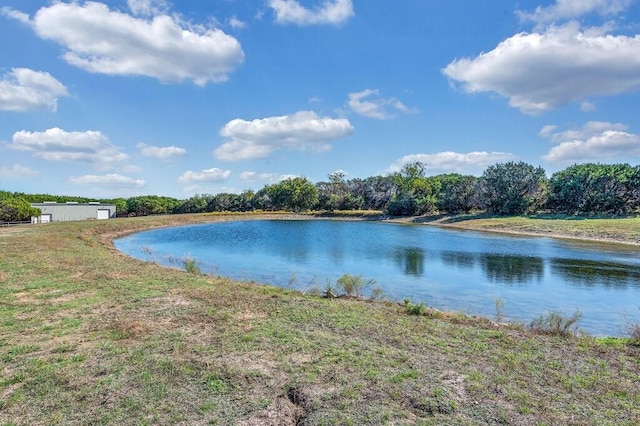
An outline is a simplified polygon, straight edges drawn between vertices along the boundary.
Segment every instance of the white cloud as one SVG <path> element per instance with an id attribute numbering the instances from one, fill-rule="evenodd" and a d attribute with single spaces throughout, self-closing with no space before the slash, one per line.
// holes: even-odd
<path id="1" fill-rule="evenodd" d="M 239 41 L 218 29 L 201 26 L 188 26 L 168 15 L 155 15 L 149 19 L 139 19 L 124 13 L 110 10 L 107 5 L 96 2 L 87 2 L 83 4 L 55 2 L 51 6 L 41 8 L 29 22 L 38 36 L 58 42 L 66 49 L 63 58 L 70 64 L 90 72 L 122 76 L 139 75 L 153 77 L 165 82 L 176 82 L 190 79 L 202 86 L 210 82 L 219 82 L 227 80 L 229 75 L 245 59 Z M 144 4 L 153 5 L 157 2 L 131 2 L 142 11 Z M 10 11 L 4 14 L 17 14 Z"/>
<path id="2" fill-rule="evenodd" d="M 564 142 L 581 139 L 588 139 L 595 136 L 601 135 L 603 132 L 612 130 L 615 131 L 624 131 L 628 129 L 627 125 L 620 123 L 615 123 L 596 121 L 588 121 L 582 128 L 569 130 L 561 132 L 556 132 L 557 126 L 553 125 L 545 125 L 538 134 L 540 136 L 549 139 L 553 142 L 559 143 Z"/>
<path id="3" fill-rule="evenodd" d="M 11 168 L 4 166 L 0 166 L 0 177 L 12 178 L 29 177 L 33 177 L 38 176 L 39 172 L 18 164 L 16 164 Z"/>
<path id="4" fill-rule="evenodd" d="M 351 110 L 357 114 L 371 118 L 382 120 L 390 119 L 394 117 L 393 111 L 405 113 L 411 113 L 415 112 L 404 105 L 401 101 L 396 98 L 380 98 L 378 89 L 367 89 L 363 91 L 351 93 L 349 95 L 348 105 Z"/>
<path id="5" fill-rule="evenodd" d="M 214 155 L 218 160 L 233 161 L 268 157 L 273 151 L 280 149 L 295 150 L 309 150 L 317 152 L 323 152 L 331 149 L 331 141 L 349 136 L 353 132 L 353 128 L 347 119 L 336 119 L 318 116 L 314 111 L 300 111 L 288 116 L 281 116 L 271 117 L 249 121 L 238 119 L 231 120 L 220 131 L 220 135 L 229 140 L 214 150 Z"/>
<path id="6" fill-rule="evenodd" d="M 169 8 L 169 4 L 164 0 L 127 0 L 128 7 L 134 15 L 143 16 L 151 16 L 161 14 L 167 12 Z"/>
<path id="7" fill-rule="evenodd" d="M 633 0 L 557 0 L 555 4 L 547 7 L 538 6 L 533 12 L 516 11 L 517 15 L 523 20 L 543 24 L 569 19 L 575 19 L 590 14 L 597 14 L 606 17 L 613 16 L 625 11 L 633 2 Z"/>
<path id="8" fill-rule="evenodd" d="M 107 174 L 105 175 L 89 175 L 70 177 L 69 181 L 74 184 L 83 185 L 90 185 L 104 187 L 125 187 L 140 188 L 146 186 L 146 181 L 142 179 L 137 179 L 117 174 Z"/>
<path id="9" fill-rule="evenodd" d="M 182 176 L 178 178 L 178 182 L 182 183 L 203 182 L 222 182 L 227 180 L 231 176 L 231 171 L 227 170 L 222 170 L 218 168 L 213 168 L 199 172 L 189 171 L 185 172 Z"/>
<path id="10" fill-rule="evenodd" d="M 482 173 L 487 167 L 497 163 L 514 160 L 515 156 L 511 153 L 497 152 L 480 152 L 460 153 L 448 151 L 431 154 L 413 154 L 405 156 L 393 162 L 387 170 L 388 174 L 400 171 L 405 164 L 418 161 L 426 164 L 426 171 L 433 175 L 443 173 L 456 173 L 478 175 Z"/>
<path id="11" fill-rule="evenodd" d="M 442 72 L 451 80 L 460 83 L 465 91 L 470 93 L 495 92 L 509 99 L 509 104 L 528 114 L 536 114 L 574 102 L 582 102 L 591 96 L 608 96 L 640 90 L 640 35 L 632 37 L 603 34 L 597 31 L 581 32 L 578 24 L 571 23 L 561 27 L 552 27 L 542 33 L 520 33 L 501 42 L 496 48 L 473 59 L 455 59 Z"/>
<path id="12" fill-rule="evenodd" d="M 167 160 L 172 158 L 185 155 L 187 153 L 186 149 L 174 146 L 160 147 L 151 146 L 143 143 L 139 143 L 135 146 L 140 150 L 140 152 L 143 156 L 148 157 L 156 158 L 162 160 Z"/>
<path id="13" fill-rule="evenodd" d="M 276 183 L 286 179 L 298 177 L 297 175 L 288 174 L 268 173 L 263 173 L 252 171 L 244 171 L 240 173 L 240 179 L 247 182 L 259 182 Z"/>
<path id="14" fill-rule="evenodd" d="M 42 132 L 19 131 L 13 134 L 12 143 L 7 146 L 16 150 L 32 152 L 35 157 L 52 161 L 66 161 L 81 162 L 91 164 L 98 170 L 109 170 L 117 167 L 122 168 L 124 163 L 129 157 L 110 142 L 108 138 L 98 131 L 68 132 L 59 128 L 52 128 Z"/>
<path id="15" fill-rule="evenodd" d="M 324 24 L 335 25 L 339 25 L 344 23 L 354 15 L 354 12 L 352 0 L 323 0 L 321 4 L 312 9 L 307 8 L 303 6 L 296 0 L 268 0 L 268 6 L 274 10 L 276 14 L 276 22 L 283 24 L 294 24 L 302 26 Z"/>
<path id="16" fill-rule="evenodd" d="M 4 14 L 3 15 L 21 22 L 25 24 L 29 24 L 30 20 L 29 15 L 25 13 L 15 10 L 14 10 L 9 7 L 5 6 L 1 8 L 0 9 L 0 13 Z"/>
<path id="17" fill-rule="evenodd" d="M 23 112 L 43 107 L 48 108 L 55 112 L 57 108 L 57 101 L 59 97 L 69 96 L 67 89 L 64 85 L 49 74 L 49 73 L 36 71 L 25 68 L 13 68 L 10 72 L 6 73 L 0 80 L 0 110 Z"/>
<path id="18" fill-rule="evenodd" d="M 242 29 L 243 29 L 248 25 L 233 15 L 229 20 L 229 24 L 232 28 L 237 30 Z"/>
<path id="19" fill-rule="evenodd" d="M 614 123 L 593 121 L 587 123 L 581 128 L 559 132 L 555 132 L 555 126 L 545 126 L 539 135 L 548 139 L 557 144 L 542 158 L 551 163 L 563 163 L 567 164 L 585 162 L 610 158 L 617 158 L 628 161 L 629 157 L 640 157 L 640 135 L 630 133 L 625 130 L 629 127 L 621 123 Z"/>

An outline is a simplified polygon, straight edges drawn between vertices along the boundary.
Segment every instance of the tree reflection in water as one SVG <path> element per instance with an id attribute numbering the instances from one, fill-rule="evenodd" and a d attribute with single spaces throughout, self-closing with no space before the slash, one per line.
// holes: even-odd
<path id="1" fill-rule="evenodd" d="M 422 277 L 424 273 L 425 255 L 423 248 L 413 247 L 402 247 L 400 248 L 396 248 L 394 252 L 394 259 L 397 265 L 403 270 L 405 275 L 418 277 Z"/>
<path id="2" fill-rule="evenodd" d="M 488 280 L 499 283 L 510 284 L 523 284 L 535 282 L 540 282 L 544 275 L 544 262 L 542 258 L 496 254 L 480 254 L 478 258 L 483 271 Z"/>

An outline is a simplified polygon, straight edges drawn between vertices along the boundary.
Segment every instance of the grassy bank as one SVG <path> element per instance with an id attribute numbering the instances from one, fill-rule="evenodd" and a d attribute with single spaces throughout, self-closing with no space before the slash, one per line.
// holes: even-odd
<path id="1" fill-rule="evenodd" d="M 372 303 L 343 299 L 324 299 L 287 290 L 170 270 L 131 259 L 115 251 L 108 241 L 115 235 L 151 227 L 203 221 L 235 219 L 224 214 L 61 223 L 0 231 L 0 424 L 291 424 L 592 424 L 631 425 L 640 423 L 640 349 L 617 341 L 547 336 L 454 315 L 411 316 L 405 307 L 390 303 Z"/>
<path id="2" fill-rule="evenodd" d="M 517 217 L 485 217 L 481 215 L 465 215 L 453 217 L 427 217 L 414 219 L 415 221 L 449 227 L 487 231 L 578 239 L 640 245 L 640 217 L 626 218 L 601 218 L 567 217 L 552 215 L 521 216 Z"/>

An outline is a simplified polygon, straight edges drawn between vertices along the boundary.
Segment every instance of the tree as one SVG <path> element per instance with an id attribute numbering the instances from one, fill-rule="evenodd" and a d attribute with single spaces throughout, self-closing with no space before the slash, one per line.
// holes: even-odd
<path id="1" fill-rule="evenodd" d="M 29 220 L 33 217 L 40 216 L 42 213 L 40 209 L 32 207 L 30 203 L 25 198 L 3 194 L 0 198 L 0 221 L 10 222 L 25 221 Z"/>
<path id="2" fill-rule="evenodd" d="M 143 216 L 157 214 L 167 214 L 174 213 L 181 203 L 181 201 L 170 197 L 166 197 L 150 195 L 139 196 L 128 198 L 126 204 L 128 213 L 138 216 Z"/>
<path id="3" fill-rule="evenodd" d="M 436 195 L 439 190 L 438 182 L 426 177 L 426 164 L 417 161 L 405 164 L 401 170 L 391 175 L 391 178 L 397 189 L 397 194 L 391 198 L 387 206 L 387 212 L 392 215 L 406 216 L 407 215 L 420 215 L 435 211 Z"/>
<path id="4" fill-rule="evenodd" d="M 628 164 L 614 164 L 608 165 L 588 163 L 589 164 L 574 165 L 552 175 L 550 182 L 549 204 L 553 211 L 572 214 L 591 214 L 595 213 L 628 214 L 640 207 L 640 166 L 633 167 Z"/>
<path id="5" fill-rule="evenodd" d="M 450 174 L 446 174 L 433 177 L 439 181 L 440 191 L 438 195 L 436 204 L 439 211 L 449 214 L 467 213 L 479 207 L 479 202 L 477 194 L 477 186 L 478 178 L 470 175 Z"/>
<path id="6" fill-rule="evenodd" d="M 213 199 L 213 195 L 207 194 L 203 194 L 201 195 L 197 194 L 184 201 L 175 209 L 175 213 L 200 213 L 205 212 L 209 203 Z"/>
<path id="7" fill-rule="evenodd" d="M 298 212 L 304 210 L 308 210 L 314 208 L 318 203 L 318 192 L 316 186 L 306 178 L 301 177 L 287 179 L 268 187 L 267 192 L 269 198 L 276 209 L 291 210 Z"/>
<path id="8" fill-rule="evenodd" d="M 521 161 L 496 164 L 487 168 L 480 179 L 481 202 L 489 212 L 501 215 L 519 215 L 534 211 L 542 207 L 546 200 L 547 179 L 544 169 L 530 165 Z"/>
<path id="9" fill-rule="evenodd" d="M 242 199 L 238 194 L 228 193 L 219 193 L 213 197 L 206 207 L 206 211 L 211 212 L 220 212 L 224 211 L 235 212 L 241 211 L 242 203 Z"/>

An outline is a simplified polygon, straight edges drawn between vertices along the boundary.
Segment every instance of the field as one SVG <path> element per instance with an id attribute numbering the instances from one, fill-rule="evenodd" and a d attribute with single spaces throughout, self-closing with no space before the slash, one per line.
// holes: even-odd
<path id="1" fill-rule="evenodd" d="M 165 268 L 126 257 L 115 250 L 110 242 L 114 236 L 151 227 L 220 220 L 242 220 L 265 216 L 220 214 L 174 216 L 61 223 L 0 229 L 0 425 L 72 424 L 168 424 L 273 425 L 394 424 L 635 425 L 640 423 L 640 348 L 623 339 L 597 339 L 586 336 L 564 337 L 535 333 L 521 326 L 497 324 L 489 320 L 427 310 L 422 314 L 397 303 L 325 298 L 277 288 Z M 439 218 L 439 225 L 595 238 L 638 243 L 640 223 L 635 218 L 616 222 L 585 220 Z"/>

